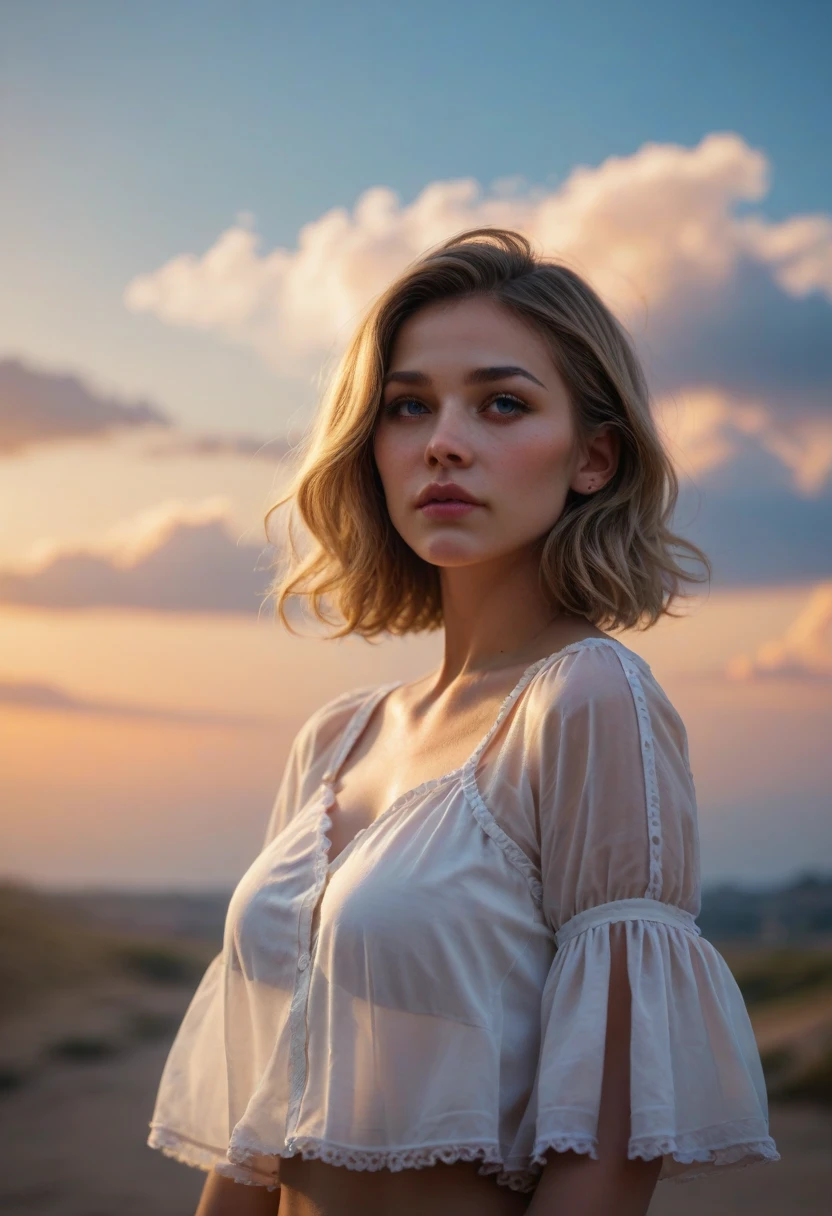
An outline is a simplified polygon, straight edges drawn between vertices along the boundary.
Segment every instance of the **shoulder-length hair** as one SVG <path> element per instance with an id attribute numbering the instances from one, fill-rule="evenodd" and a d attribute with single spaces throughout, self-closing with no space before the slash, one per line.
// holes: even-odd
<path id="1" fill-rule="evenodd" d="M 607 426 L 620 437 L 616 474 L 592 496 L 569 491 L 562 513 L 540 546 L 540 587 L 553 609 L 584 616 L 600 629 L 649 628 L 683 593 L 683 582 L 704 582 L 711 574 L 710 562 L 698 547 L 674 534 L 669 526 L 678 495 L 678 479 L 653 422 L 646 380 L 628 333 L 596 293 L 572 268 L 536 254 L 523 234 L 487 226 L 465 231 L 429 250 L 405 270 L 367 309 L 327 385 L 314 422 L 301 446 L 299 465 L 287 490 L 265 514 L 266 536 L 271 512 L 292 501 L 313 541 L 304 555 L 299 554 L 289 519 L 288 548 L 274 564 L 275 574 L 269 589 L 283 624 L 293 632 L 284 607 L 290 597 L 306 598 L 318 620 L 336 626 L 332 638 L 355 633 L 367 638 L 439 629 L 443 622 L 439 569 L 419 556 L 406 544 L 391 522 L 373 452 L 373 436 L 392 344 L 403 321 L 433 302 L 490 297 L 533 327 L 545 340 L 569 394 L 578 441 Z M 678 563 L 683 555 L 705 566 L 704 574 L 693 574 Z M 323 611 L 325 601 L 335 606 L 342 626 Z"/>

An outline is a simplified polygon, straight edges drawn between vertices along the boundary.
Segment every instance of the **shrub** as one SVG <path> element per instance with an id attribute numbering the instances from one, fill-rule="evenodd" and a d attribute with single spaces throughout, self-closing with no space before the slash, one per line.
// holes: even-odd
<path id="1" fill-rule="evenodd" d="M 57 1059 L 79 1062 L 89 1062 L 111 1057 L 120 1051 L 120 1045 L 113 1040 L 100 1036 L 84 1036 L 80 1035 L 67 1037 L 53 1043 L 48 1053 Z"/>

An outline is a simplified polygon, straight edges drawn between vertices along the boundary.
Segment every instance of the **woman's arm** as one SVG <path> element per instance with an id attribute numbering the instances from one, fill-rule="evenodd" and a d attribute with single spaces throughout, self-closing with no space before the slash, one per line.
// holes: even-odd
<path id="1" fill-rule="evenodd" d="M 604 1069 L 598 1126 L 599 1156 L 597 1160 L 581 1153 L 551 1151 L 526 1216 L 646 1216 L 661 1166 L 662 1156 L 648 1161 L 626 1158 L 630 1130 L 630 988 L 627 969 L 625 926 L 620 923 L 611 926 L 611 966 Z"/>
<path id="2" fill-rule="evenodd" d="M 277 1216 L 279 1207 L 280 1189 L 269 1190 L 264 1186 L 243 1184 L 224 1177 L 212 1171 L 207 1177 L 195 1216 Z"/>

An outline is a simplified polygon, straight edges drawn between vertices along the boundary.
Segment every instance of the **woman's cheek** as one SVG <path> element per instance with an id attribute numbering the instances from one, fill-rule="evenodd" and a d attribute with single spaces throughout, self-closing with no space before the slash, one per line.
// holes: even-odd
<path id="1" fill-rule="evenodd" d="M 553 526 L 562 513 L 568 491 L 570 450 L 566 444 L 553 449 L 544 443 L 524 445 L 522 450 L 504 453 L 499 475 L 500 486 L 499 497 L 521 532 L 537 535 Z"/>
<path id="2" fill-rule="evenodd" d="M 546 497 L 563 487 L 564 494 L 568 482 L 571 445 L 565 440 L 553 443 L 550 436 L 543 436 L 531 439 L 516 447 L 506 447 L 500 462 L 502 475 L 514 488 L 521 489 L 526 494 L 532 493 Z"/>

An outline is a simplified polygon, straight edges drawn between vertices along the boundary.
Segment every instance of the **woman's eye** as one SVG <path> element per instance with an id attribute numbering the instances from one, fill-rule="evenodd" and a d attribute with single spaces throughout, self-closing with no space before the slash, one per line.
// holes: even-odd
<path id="1" fill-rule="evenodd" d="M 399 398 L 383 406 L 384 416 L 393 417 L 406 417 L 413 418 L 420 417 L 423 407 L 423 403 L 413 398 Z M 512 408 L 508 409 L 498 409 L 496 412 L 499 417 L 511 417 L 517 414 L 529 412 L 529 407 L 520 399 L 510 394 L 500 393 L 493 397 L 485 403 L 484 409 L 500 403 L 506 403 Z M 418 407 L 418 412 L 411 410 L 411 406 Z"/>
<path id="2" fill-rule="evenodd" d="M 421 402 L 414 399 L 406 399 L 398 403 L 399 407 L 404 406 L 405 408 L 404 412 L 406 416 L 419 416 L 415 412 L 409 409 L 410 406 L 416 406 L 420 410 L 424 408 Z"/>
<path id="3" fill-rule="evenodd" d="M 490 404 L 495 405 L 500 402 L 508 402 L 512 407 L 511 412 L 497 411 L 501 416 L 508 417 L 512 416 L 512 413 L 519 413 L 528 412 L 528 406 L 518 398 L 508 394 L 500 394 L 490 400 Z"/>
<path id="4" fill-rule="evenodd" d="M 390 403 L 386 404 L 383 408 L 384 415 L 392 417 L 415 417 L 420 416 L 409 411 L 403 412 L 401 407 L 406 406 L 415 405 L 419 406 L 422 404 L 414 399 L 404 398 L 400 398 Z"/>

